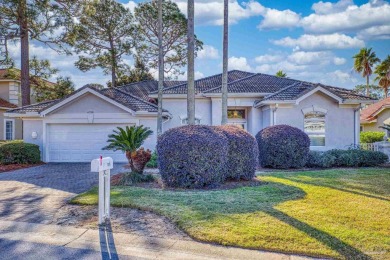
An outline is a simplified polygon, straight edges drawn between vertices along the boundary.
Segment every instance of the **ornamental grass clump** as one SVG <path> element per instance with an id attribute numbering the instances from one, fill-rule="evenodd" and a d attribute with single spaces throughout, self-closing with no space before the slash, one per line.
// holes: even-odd
<path id="1" fill-rule="evenodd" d="M 262 167 L 276 168 L 283 169 L 304 167 L 307 161 L 310 149 L 310 140 L 307 134 L 305 134 L 301 129 L 286 125 L 276 125 L 265 128 L 256 135 L 259 151 L 259 162 Z"/>
<path id="2" fill-rule="evenodd" d="M 255 173 L 258 163 L 258 148 L 256 140 L 252 135 L 243 129 L 234 126 L 228 125 L 223 126 L 218 126 L 214 127 L 215 131 L 220 132 L 226 136 L 228 142 L 227 159 L 227 168 L 226 175 L 225 179 L 230 180 L 250 180 L 255 177 Z"/>
<path id="3" fill-rule="evenodd" d="M 227 138 L 221 133 L 216 131 L 210 126 L 189 125 L 171 129 L 167 131 L 158 138 L 157 149 L 158 164 L 163 183 L 166 187 L 181 188 L 195 188 L 214 187 L 220 185 L 225 180 L 228 145 Z"/>

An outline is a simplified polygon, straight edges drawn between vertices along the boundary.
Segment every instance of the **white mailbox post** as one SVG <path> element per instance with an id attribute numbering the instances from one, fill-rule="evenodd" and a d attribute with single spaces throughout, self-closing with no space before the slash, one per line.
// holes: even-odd
<path id="1" fill-rule="evenodd" d="M 107 157 L 103 158 L 101 155 L 99 159 L 92 160 L 91 165 L 91 172 L 99 172 L 99 200 L 98 204 L 99 210 L 99 224 L 104 224 L 105 220 L 110 218 L 110 170 L 113 169 L 113 160 L 111 157 Z"/>

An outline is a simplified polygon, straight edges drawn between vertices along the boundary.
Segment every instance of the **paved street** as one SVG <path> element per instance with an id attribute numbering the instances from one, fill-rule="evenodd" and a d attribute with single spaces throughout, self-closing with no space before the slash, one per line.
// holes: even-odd
<path id="1" fill-rule="evenodd" d="M 12 172 L 0 173 L 0 220 L 22 221 L 36 223 L 50 223 L 58 209 L 69 199 L 74 196 L 87 190 L 98 182 L 98 178 L 97 173 L 90 173 L 90 164 L 86 163 L 51 163 L 35 167 L 18 170 Z M 121 169 L 123 165 L 117 165 L 112 172 L 113 173 Z"/>

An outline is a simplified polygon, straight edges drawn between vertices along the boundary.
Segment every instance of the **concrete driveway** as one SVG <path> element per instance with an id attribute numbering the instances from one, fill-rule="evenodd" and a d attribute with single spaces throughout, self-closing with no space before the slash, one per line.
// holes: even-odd
<path id="1" fill-rule="evenodd" d="M 0 173 L 0 219 L 3 220 L 28 222 L 46 224 L 51 222 L 55 214 L 64 204 L 68 200 L 77 194 L 82 193 L 98 183 L 98 177 L 97 173 L 90 173 L 90 163 L 50 163 L 40 166 L 3 173 Z M 112 172 L 112 175 L 123 169 L 123 163 L 115 167 Z"/>

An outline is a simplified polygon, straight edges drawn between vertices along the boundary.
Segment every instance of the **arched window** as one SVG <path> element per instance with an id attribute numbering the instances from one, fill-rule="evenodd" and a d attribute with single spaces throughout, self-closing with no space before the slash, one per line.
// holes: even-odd
<path id="1" fill-rule="evenodd" d="M 308 133 L 309 139 L 310 137 L 311 146 L 325 146 L 326 140 L 326 113 L 323 111 L 309 111 L 305 113 L 304 114 L 304 130 L 307 135 Z"/>

